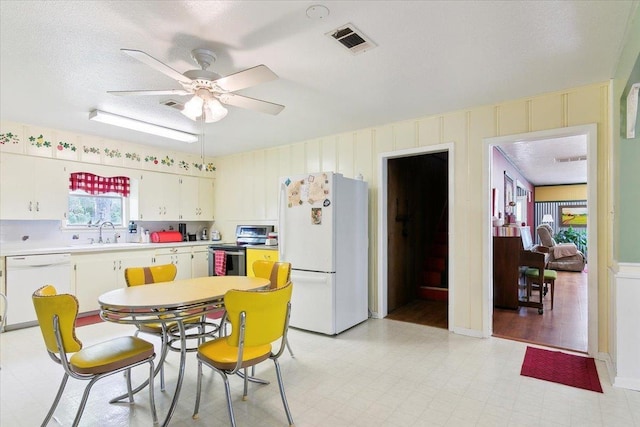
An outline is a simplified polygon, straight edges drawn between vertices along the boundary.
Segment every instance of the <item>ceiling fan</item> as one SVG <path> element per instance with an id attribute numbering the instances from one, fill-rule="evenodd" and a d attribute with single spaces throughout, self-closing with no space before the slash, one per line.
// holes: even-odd
<path id="1" fill-rule="evenodd" d="M 223 77 L 216 73 L 207 69 L 216 59 L 215 53 L 209 49 L 200 48 L 192 50 L 191 55 L 201 68 L 200 70 L 192 70 L 181 73 L 146 53 L 140 50 L 120 49 L 126 54 L 172 78 L 182 85 L 183 89 L 116 91 L 109 91 L 108 93 L 125 96 L 152 95 L 193 95 L 191 99 L 185 103 L 182 113 L 194 121 L 202 117 L 206 123 L 216 122 L 227 116 L 227 110 L 222 104 L 248 109 L 274 115 L 278 114 L 285 108 L 281 105 L 248 97 L 233 92 L 275 79 L 279 77 L 265 65 L 260 65 Z"/>

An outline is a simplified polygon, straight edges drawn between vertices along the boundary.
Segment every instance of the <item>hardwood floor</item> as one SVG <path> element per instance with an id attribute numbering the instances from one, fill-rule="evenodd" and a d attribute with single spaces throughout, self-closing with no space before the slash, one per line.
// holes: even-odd
<path id="1" fill-rule="evenodd" d="M 387 315 L 388 320 L 389 319 L 442 328 L 448 329 L 448 303 L 444 301 L 415 300 L 397 309 Z"/>
<path id="2" fill-rule="evenodd" d="M 587 322 L 588 318 L 587 295 L 587 273 L 569 272 L 558 271 L 558 278 L 555 283 L 554 310 L 550 310 L 550 291 L 544 298 L 545 309 L 543 314 L 539 315 L 537 309 L 533 308 L 521 307 L 516 310 L 510 310 L 494 308 L 493 315 L 493 335 L 498 337 L 587 353 Z M 442 328 L 447 328 L 448 314 L 448 306 L 446 302 L 415 300 L 388 314 L 387 318 L 401 321 Z"/>
<path id="3" fill-rule="evenodd" d="M 493 335 L 499 337 L 582 352 L 587 352 L 587 322 L 588 318 L 587 295 L 587 273 L 558 271 L 558 278 L 555 283 L 554 309 L 550 310 L 550 291 L 544 298 L 544 313 L 540 316 L 535 308 L 520 307 L 516 310 L 511 310 L 495 308 L 493 312 Z"/>

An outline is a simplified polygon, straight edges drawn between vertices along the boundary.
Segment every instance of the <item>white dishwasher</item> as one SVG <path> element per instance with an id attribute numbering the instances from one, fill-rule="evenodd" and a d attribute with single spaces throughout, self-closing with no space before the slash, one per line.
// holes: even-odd
<path id="1" fill-rule="evenodd" d="M 6 330 L 35 325 L 37 320 L 32 301 L 32 295 L 34 291 L 45 285 L 53 285 L 59 293 L 73 293 L 71 289 L 71 254 L 66 253 L 62 254 L 52 254 L 6 257 L 6 287 L 8 306 Z"/>

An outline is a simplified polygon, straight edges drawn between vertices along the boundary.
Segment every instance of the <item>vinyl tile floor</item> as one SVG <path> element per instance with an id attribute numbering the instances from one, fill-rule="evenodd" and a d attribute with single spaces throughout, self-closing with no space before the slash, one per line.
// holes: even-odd
<path id="1" fill-rule="evenodd" d="M 349 427 L 395 426 L 640 426 L 640 393 L 612 387 L 604 361 L 596 361 L 604 394 L 597 393 L 525 377 L 519 375 L 527 344 L 493 337 L 484 339 L 461 336 L 442 329 L 391 320 L 371 319 L 337 336 L 331 337 L 291 329 L 289 339 L 296 358 L 285 352 L 280 360 L 289 403 L 296 426 Z M 0 425 L 4 427 L 39 426 L 54 398 L 63 370 L 48 358 L 38 327 L 0 333 Z M 152 426 L 147 390 L 136 395 L 134 404 L 109 404 L 108 400 L 126 389 L 123 375 L 117 374 L 97 382 L 93 388 L 80 426 Z M 232 398 L 238 427 L 287 426 L 287 421 L 279 395 L 273 363 L 267 360 L 257 367 L 256 375 L 271 381 L 270 385 L 249 384 L 249 400 L 242 402 L 242 380 L 237 377 L 231 379 Z M 225 403 L 223 384 L 219 376 L 206 369 L 203 380 L 203 395 L 199 420 L 192 420 L 197 362 L 193 353 L 187 355 L 186 376 L 171 426 L 228 426 L 229 421 Z M 71 425 L 86 381 L 70 380 L 50 426 Z M 78 337 L 87 345 L 113 337 L 133 333 L 133 327 L 102 322 L 77 329 Z M 156 379 L 156 402 L 160 419 L 166 414 L 175 385 L 179 355 L 170 351 L 166 367 L 167 391 L 161 393 Z M 147 372 L 144 366 L 133 372 L 133 380 L 142 380 Z"/>

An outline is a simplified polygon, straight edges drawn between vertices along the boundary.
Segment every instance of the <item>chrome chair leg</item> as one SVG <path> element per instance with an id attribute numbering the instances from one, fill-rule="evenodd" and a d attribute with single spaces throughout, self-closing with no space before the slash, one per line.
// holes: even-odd
<path id="1" fill-rule="evenodd" d="M 243 396 L 242 400 L 245 401 L 247 400 L 248 388 L 248 379 L 247 368 L 244 368 L 243 383 L 243 388 L 244 386 L 243 392 Z"/>
<path id="2" fill-rule="evenodd" d="M 199 411 L 199 407 L 201 395 L 202 379 L 202 363 L 199 359 L 198 361 L 197 374 L 196 397 L 195 403 L 194 412 L 192 416 L 193 419 L 198 419 L 199 417 L 198 413 Z"/>
<path id="3" fill-rule="evenodd" d="M 78 427 L 79 423 L 87 402 L 90 391 L 93 385 L 98 379 L 102 378 L 102 376 L 96 376 L 90 380 L 83 393 L 83 395 L 77 412 L 72 427 Z M 130 371 L 128 377 L 128 381 L 130 378 Z"/>
<path id="4" fill-rule="evenodd" d="M 222 376 L 224 381 L 226 397 L 227 402 L 227 406 L 230 418 L 231 425 L 232 427 L 236 427 L 236 425 L 234 413 L 232 405 L 231 397 L 230 384 L 229 386 L 228 376 L 223 372 L 218 371 Z M 246 379 L 246 374 L 245 377 Z"/>
<path id="5" fill-rule="evenodd" d="M 41 426 L 44 427 L 48 424 L 60 400 L 69 378 L 69 375 L 65 373 L 63 377 L 56 396 L 49 411 L 46 416 Z"/>
<path id="6" fill-rule="evenodd" d="M 284 386 L 282 379 L 280 366 L 277 359 L 273 359 L 275 365 L 277 378 L 281 396 L 284 407 L 288 420 L 290 426 L 294 426 L 294 423 L 288 404 L 285 393 Z"/>
<path id="7" fill-rule="evenodd" d="M 286 339 L 285 342 L 285 344 L 291 357 L 294 358 L 295 356 L 289 344 L 288 339 Z"/>

